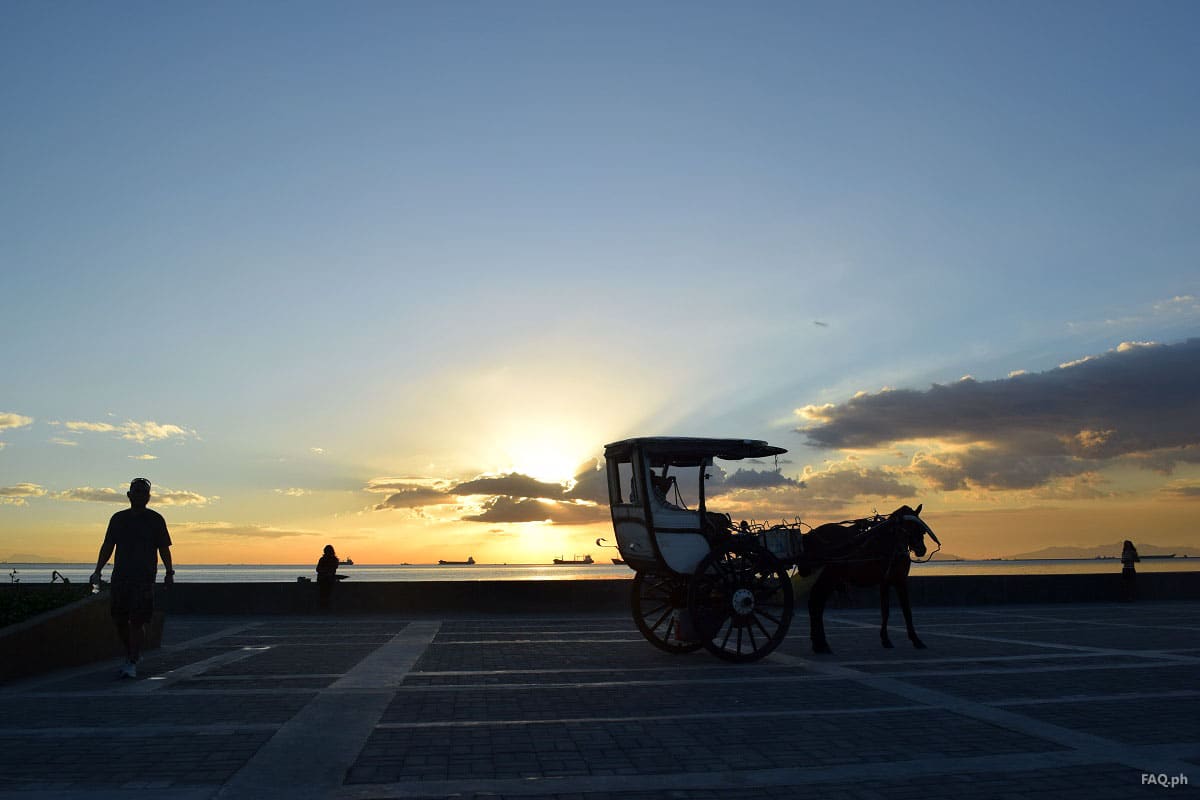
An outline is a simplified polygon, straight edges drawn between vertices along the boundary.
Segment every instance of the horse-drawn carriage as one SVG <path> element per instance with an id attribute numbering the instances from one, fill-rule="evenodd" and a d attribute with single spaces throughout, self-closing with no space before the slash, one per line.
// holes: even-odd
<path id="1" fill-rule="evenodd" d="M 897 590 L 911 640 L 916 647 L 923 647 L 914 630 L 904 581 L 910 565 L 910 549 L 918 558 L 925 555 L 924 534 L 938 541 L 916 511 L 905 505 L 889 516 L 822 525 L 806 533 L 800 520 L 767 526 L 744 522 L 734 524 L 730 516 L 709 510 L 705 492 L 715 460 L 736 461 L 774 457 L 787 451 L 758 440 L 676 437 L 640 437 L 608 444 L 605 449 L 611 513 L 620 557 L 636 572 L 632 589 L 632 612 L 639 631 L 654 645 L 670 653 L 687 653 L 703 647 L 722 659 L 741 662 L 758 660 L 773 651 L 787 634 L 793 614 L 793 576 L 821 572 L 808 596 L 812 639 L 816 652 L 829 652 L 821 620 L 825 600 L 832 589 L 845 582 L 881 585 L 883 646 L 891 647 L 887 634 L 887 592 L 890 585 Z"/>

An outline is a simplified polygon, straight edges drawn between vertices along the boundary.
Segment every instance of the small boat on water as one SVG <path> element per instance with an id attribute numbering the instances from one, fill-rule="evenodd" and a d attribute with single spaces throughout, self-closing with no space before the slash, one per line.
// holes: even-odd
<path id="1" fill-rule="evenodd" d="M 586 553 L 581 560 L 578 556 L 575 556 L 570 560 L 559 557 L 552 560 L 555 565 L 590 565 L 595 563 L 591 555 Z"/>
<path id="2" fill-rule="evenodd" d="M 438 565 L 473 565 L 476 563 L 472 555 L 465 561 L 459 561 L 439 560 Z"/>
<path id="3" fill-rule="evenodd" d="M 343 559 L 338 562 L 340 566 L 350 566 L 354 565 L 354 561 L 350 558 Z"/>

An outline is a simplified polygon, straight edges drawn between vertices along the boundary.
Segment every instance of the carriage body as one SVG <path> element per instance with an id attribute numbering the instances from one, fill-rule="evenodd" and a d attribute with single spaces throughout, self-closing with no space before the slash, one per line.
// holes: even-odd
<path id="1" fill-rule="evenodd" d="M 608 444 L 605 449 L 610 507 L 615 536 L 622 559 L 636 571 L 650 571 L 681 576 L 692 575 L 703 558 L 721 544 L 728 528 L 728 518 L 724 523 L 706 507 L 705 482 L 715 459 L 736 460 L 774 456 L 787 451 L 760 440 L 687 437 L 639 437 Z"/>

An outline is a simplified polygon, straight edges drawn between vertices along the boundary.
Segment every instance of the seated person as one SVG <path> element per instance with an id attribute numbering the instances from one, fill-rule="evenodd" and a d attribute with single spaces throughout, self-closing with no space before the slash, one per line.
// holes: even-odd
<path id="1" fill-rule="evenodd" d="M 675 478 L 672 476 L 658 476 L 651 473 L 650 478 L 651 487 L 653 491 L 653 495 L 658 504 L 666 508 L 676 510 L 686 510 L 668 500 L 673 485 L 675 485 Z"/>

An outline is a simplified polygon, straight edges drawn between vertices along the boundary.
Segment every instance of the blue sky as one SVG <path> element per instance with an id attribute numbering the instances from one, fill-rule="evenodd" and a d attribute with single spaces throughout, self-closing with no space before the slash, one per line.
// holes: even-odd
<path id="1" fill-rule="evenodd" d="M 1181 343 L 1199 332 L 1200 87 L 1193 39 L 1200 13 L 1194 3 L 936 3 L 573 4 L 549 3 L 161 4 L 11 3 L 0 28 L 0 199 L 0 328 L 6 352 L 0 399 L 0 489 L 18 487 L 0 507 L 0 559 L 17 552 L 86 560 L 109 506 L 66 499 L 73 489 L 119 489 L 136 472 L 181 495 L 170 516 L 191 527 L 197 559 L 307 553 L 329 536 L 359 537 L 383 559 L 413 560 L 447 542 L 540 555 L 570 550 L 602 527 L 522 522 L 495 529 L 464 521 L 487 497 L 426 509 L 376 511 L 371 481 L 401 477 L 443 485 L 512 472 L 565 481 L 607 441 L 638 433 L 757 436 L 793 449 L 792 477 L 856 459 L 891 470 L 882 453 L 811 447 L 796 409 L 849 402 L 856 393 L 1040 372 L 1132 342 Z M 969 515 L 998 507 L 1048 514 L 1047 500 L 980 483 L 956 492 L 910 482 L 950 512 L 977 554 L 1004 549 L 972 529 Z M 1154 491 L 1194 477 L 1189 456 L 1160 480 L 1107 461 L 1097 472 L 1140 513 L 1163 507 Z M 834 513 L 800 492 L 767 505 Z M 886 496 L 844 495 L 847 510 L 893 502 Z M 1084 533 L 1088 525 L 1041 521 L 1039 531 Z M 146 422 L 182 430 L 149 437 Z M 1168 510 L 1195 521 L 1195 504 Z"/>

